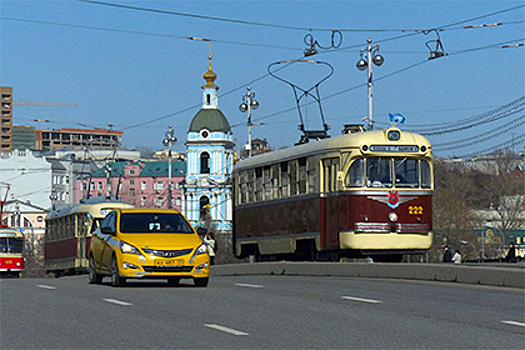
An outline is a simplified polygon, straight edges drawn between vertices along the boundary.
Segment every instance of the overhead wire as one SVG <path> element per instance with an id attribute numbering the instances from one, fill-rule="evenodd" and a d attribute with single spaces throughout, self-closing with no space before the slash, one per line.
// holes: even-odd
<path id="1" fill-rule="evenodd" d="M 482 134 L 475 135 L 464 139 L 456 140 L 445 143 L 433 143 L 431 149 L 441 151 L 447 150 L 454 149 L 458 147 L 468 147 L 498 137 L 507 133 L 512 130 L 525 125 L 525 115 L 521 115 L 521 116 L 515 119 L 510 122 L 493 129 L 488 133 L 485 132 Z"/>

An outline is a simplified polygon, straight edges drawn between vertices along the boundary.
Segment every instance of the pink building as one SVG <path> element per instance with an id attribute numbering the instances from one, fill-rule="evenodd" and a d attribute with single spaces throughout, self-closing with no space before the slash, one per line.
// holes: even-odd
<path id="1" fill-rule="evenodd" d="M 125 161 L 123 162 L 115 162 L 92 173 L 90 178 L 85 178 L 79 181 L 77 198 L 83 198 L 88 195 L 92 197 L 97 196 L 112 196 L 141 208 L 169 208 L 170 199 L 169 196 L 169 166 L 168 161 L 155 161 L 151 162 L 139 161 Z M 179 182 L 184 180 L 186 172 L 186 165 L 185 161 L 178 160 L 171 162 L 171 171 L 172 187 L 171 198 L 172 204 L 170 208 L 180 210 L 182 205 L 182 193 L 179 189 Z M 108 189 L 108 177 L 111 184 Z"/>

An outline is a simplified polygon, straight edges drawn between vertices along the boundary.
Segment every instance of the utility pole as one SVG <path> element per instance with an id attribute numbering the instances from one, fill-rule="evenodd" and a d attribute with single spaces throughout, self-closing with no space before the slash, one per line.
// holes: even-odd
<path id="1" fill-rule="evenodd" d="M 251 130 L 251 126 L 256 124 L 251 123 L 251 109 L 255 110 L 259 107 L 259 103 L 255 99 L 255 93 L 250 91 L 250 87 L 247 87 L 247 93 L 242 96 L 243 101 L 239 107 L 240 111 L 244 113 L 244 112 L 248 112 L 248 119 L 247 123 L 248 129 L 248 143 L 247 147 L 248 153 L 248 157 L 252 157 L 252 149 Z"/>
<path id="2" fill-rule="evenodd" d="M 172 125 L 168 125 L 168 129 L 165 134 L 165 137 L 163 141 L 163 145 L 168 147 L 168 209 L 172 209 L 172 166 L 171 162 L 172 156 L 172 145 L 177 142 L 177 138 L 174 135 L 174 131 Z"/>
<path id="3" fill-rule="evenodd" d="M 379 45 L 372 46 L 372 39 L 367 39 L 368 46 L 365 48 L 367 49 L 361 50 L 361 59 L 357 62 L 356 67 L 362 71 L 368 68 L 368 96 L 369 112 L 367 117 L 369 126 L 368 129 L 369 131 L 373 129 L 373 108 L 372 104 L 373 94 L 373 79 L 372 70 L 373 64 L 380 66 L 384 63 L 384 59 L 379 53 Z M 363 56 L 366 51 L 366 58 Z"/>

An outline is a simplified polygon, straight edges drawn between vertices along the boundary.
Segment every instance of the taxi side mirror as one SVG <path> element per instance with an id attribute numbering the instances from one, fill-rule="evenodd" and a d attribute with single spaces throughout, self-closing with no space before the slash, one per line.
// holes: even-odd
<path id="1" fill-rule="evenodd" d="M 101 232 L 107 234 L 115 235 L 115 229 L 114 231 L 111 227 L 107 226 L 103 226 L 102 228 L 101 226 Z"/>

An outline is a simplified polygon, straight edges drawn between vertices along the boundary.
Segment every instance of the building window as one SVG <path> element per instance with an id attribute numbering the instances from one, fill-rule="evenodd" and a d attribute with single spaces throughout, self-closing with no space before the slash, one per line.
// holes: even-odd
<path id="1" fill-rule="evenodd" d="M 130 175 L 135 175 L 135 170 L 132 169 L 129 171 Z"/>
<path id="2" fill-rule="evenodd" d="M 134 180 L 130 180 L 130 186 L 134 186 L 135 185 L 135 181 Z"/>
<path id="3" fill-rule="evenodd" d="M 161 191 L 164 189 L 164 183 L 162 181 L 158 181 L 157 183 L 156 181 L 156 190 Z"/>
<path id="4" fill-rule="evenodd" d="M 201 172 L 199 173 L 204 174 L 209 174 L 210 172 L 210 157 L 209 153 L 205 152 L 203 152 L 200 157 Z"/>
<path id="5" fill-rule="evenodd" d="M 208 94 L 206 96 L 206 105 L 208 105 L 208 107 L 211 103 L 211 96 L 212 95 Z"/>
<path id="6" fill-rule="evenodd" d="M 141 197 L 141 206 L 146 206 L 146 197 Z"/>
<path id="7" fill-rule="evenodd" d="M 129 196 L 130 198 L 134 198 L 135 196 L 135 189 L 130 189 L 129 192 Z"/>
<path id="8" fill-rule="evenodd" d="M 142 181 L 141 184 L 141 190 L 143 190 L 143 191 L 147 189 L 147 185 L 146 181 Z"/>

